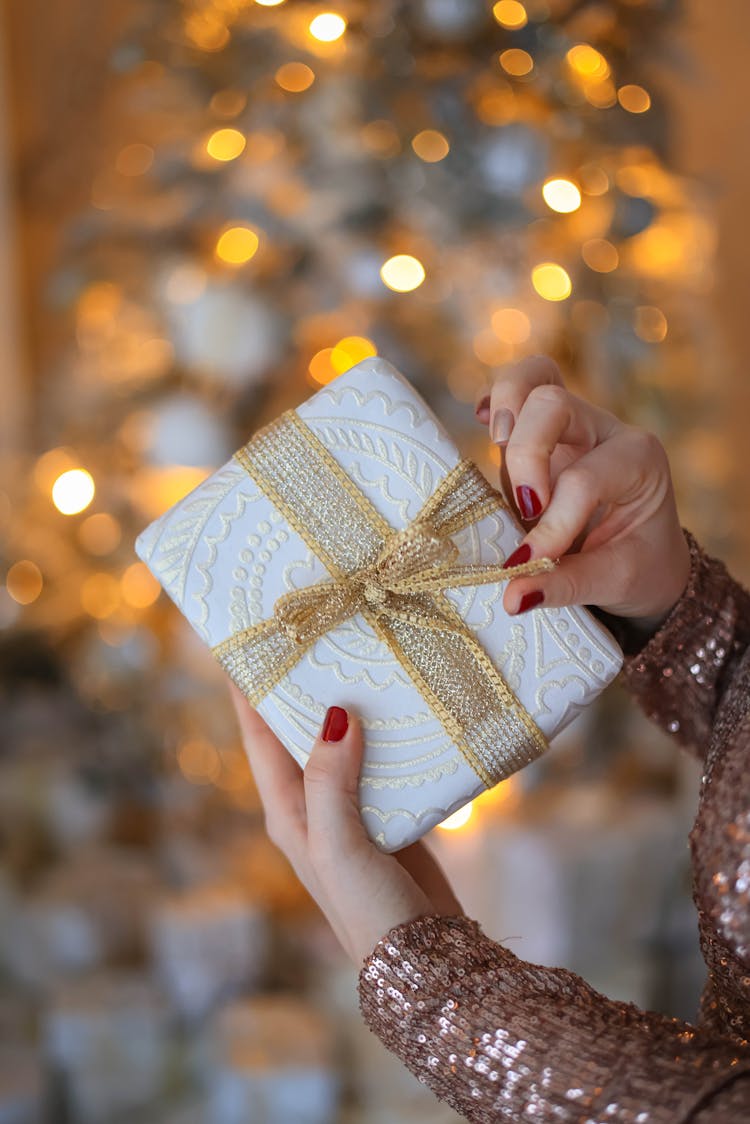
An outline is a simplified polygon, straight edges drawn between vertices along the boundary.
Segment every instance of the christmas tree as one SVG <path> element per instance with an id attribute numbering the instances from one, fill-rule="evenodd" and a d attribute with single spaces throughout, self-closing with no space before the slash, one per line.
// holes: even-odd
<path id="1" fill-rule="evenodd" d="M 332 973 L 336 956 L 315 927 L 307 945 L 297 932 L 313 909 L 285 862 L 263 836 L 261 810 L 224 695 L 223 677 L 132 551 L 138 531 L 215 469 L 258 427 L 366 357 L 381 353 L 404 372 L 445 421 L 463 451 L 497 479 L 497 453 L 473 418 L 473 404 L 504 362 L 542 351 L 557 357 L 571 386 L 637 424 L 657 429 L 679 466 L 685 523 L 720 540 L 722 463 L 710 426 L 711 330 L 699 308 L 711 274 L 712 228 L 697 188 L 669 171 L 667 115 L 651 77 L 676 13 L 672 0 L 497 0 L 350 1 L 333 11 L 290 0 L 141 0 L 111 56 L 107 127 L 88 206 L 66 228 L 62 254 L 41 298 L 49 327 L 35 400 L 36 438 L 8 484 L 2 591 L 4 848 L 0 908 L 15 918 L 2 954 L 11 1002 L 46 1029 L 46 1071 L 61 1075 L 61 1100 L 76 1120 L 110 1120 L 194 1084 L 218 1092 L 227 1069 L 190 1053 L 211 1018 L 230 1037 L 251 1040 L 255 1011 L 230 1007 L 234 997 L 265 990 L 313 987 L 297 960 L 311 948 Z M 107 1005 L 131 1003 L 162 1070 L 122 1057 L 99 1081 L 94 1040 Z M 307 1013 L 323 1084 L 321 1120 L 330 1120 L 336 1088 L 324 1030 Z M 72 1060 L 68 1049 L 79 1007 L 91 1042 Z M 167 1014 L 142 989 L 151 977 L 165 988 Z M 646 770 L 630 759 L 621 772 L 637 790 Z M 612 713 L 602 709 L 595 734 L 612 732 Z M 278 1035 L 298 1010 L 277 1009 Z M 108 1028 L 115 1057 L 126 1030 Z M 675 765 L 664 764 L 662 780 L 673 789 Z"/>

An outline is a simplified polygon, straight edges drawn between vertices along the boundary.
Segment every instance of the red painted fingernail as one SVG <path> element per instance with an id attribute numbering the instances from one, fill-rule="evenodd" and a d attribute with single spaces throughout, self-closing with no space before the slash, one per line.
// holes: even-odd
<path id="1" fill-rule="evenodd" d="M 529 610 L 541 604 L 544 600 L 544 593 L 538 590 L 534 590 L 523 595 L 518 608 L 517 613 L 521 613 Z"/>
<path id="2" fill-rule="evenodd" d="M 347 731 L 348 725 L 348 714 L 346 710 L 340 707 L 332 706 L 327 709 L 324 721 L 321 735 L 323 740 L 327 742 L 336 742 L 341 740 Z"/>
<path id="3" fill-rule="evenodd" d="M 524 519 L 530 519 L 535 518 L 541 513 L 542 507 L 541 501 L 533 488 L 525 485 L 517 486 L 516 493 L 518 506 Z"/>
<path id="4" fill-rule="evenodd" d="M 527 543 L 523 543 L 508 557 L 504 563 L 504 568 L 509 568 L 527 562 L 531 556 L 531 546 Z"/>

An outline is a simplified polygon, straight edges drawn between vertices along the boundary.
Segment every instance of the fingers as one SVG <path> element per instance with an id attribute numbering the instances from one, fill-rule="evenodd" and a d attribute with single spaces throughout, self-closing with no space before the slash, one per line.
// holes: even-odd
<path id="1" fill-rule="evenodd" d="M 491 439 L 497 443 L 503 443 L 508 440 L 523 403 L 533 388 L 542 385 L 564 385 L 557 363 L 545 356 L 529 356 L 517 363 L 504 368 L 494 382 L 489 395 L 485 394 L 477 405 L 476 411 L 478 419 L 485 423 L 489 422 Z"/>
<path id="2" fill-rule="evenodd" d="M 306 831 L 306 816 L 303 774 L 300 767 L 263 719 L 234 684 L 230 682 L 230 693 L 237 716 L 243 744 L 264 809 L 267 832 L 272 840 L 285 850 L 297 850 L 302 846 Z"/>
<path id="3" fill-rule="evenodd" d="M 337 741 L 327 741 L 318 735 L 304 770 L 304 788 L 306 801 L 309 845 L 314 861 L 326 861 L 345 851 L 353 850 L 365 844 L 369 851 L 372 845 L 360 817 L 358 791 L 363 749 L 363 741 L 361 724 L 357 715 L 336 709 L 348 719 L 345 731 Z"/>
<path id="4" fill-rule="evenodd" d="M 572 446 L 581 453 L 587 452 L 608 438 L 620 424 L 614 416 L 569 393 L 563 386 L 544 384 L 531 389 L 520 409 L 504 457 L 517 505 L 522 517 L 527 520 L 538 517 L 549 501 L 552 489 L 551 460 L 558 445 Z"/>
<path id="5" fill-rule="evenodd" d="M 507 612 L 514 613 L 541 605 L 554 606 L 569 604 L 601 603 L 602 595 L 611 601 L 632 578 L 629 569 L 632 560 L 626 549 L 609 550 L 609 542 L 635 518 L 641 521 L 650 517 L 663 501 L 669 478 L 655 469 L 660 456 L 655 447 L 659 444 L 647 434 L 625 428 L 581 458 L 559 474 L 547 509 L 509 561 L 522 549 L 524 558 L 560 557 L 560 564 L 551 573 L 510 581 L 502 599 Z M 581 553 L 561 558 L 585 532 Z M 628 571 L 617 577 L 621 567 Z M 604 554 L 597 548 L 607 546 Z"/>

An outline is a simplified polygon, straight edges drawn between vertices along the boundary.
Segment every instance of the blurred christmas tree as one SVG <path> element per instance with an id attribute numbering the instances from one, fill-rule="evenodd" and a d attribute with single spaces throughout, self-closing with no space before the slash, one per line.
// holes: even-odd
<path id="1" fill-rule="evenodd" d="M 205 843 L 225 846 L 221 859 L 253 871 L 253 893 L 272 914 L 302 907 L 285 866 L 226 858 L 233 823 L 262 826 L 253 786 L 220 692 L 223 678 L 132 551 L 135 534 L 227 458 L 260 425 L 370 354 L 381 353 L 403 371 L 446 421 L 465 453 L 495 475 L 498 455 L 473 421 L 473 403 L 501 364 L 532 351 L 558 357 L 572 385 L 664 438 L 677 465 L 685 523 L 718 540 L 724 533 L 718 494 L 725 470 L 712 428 L 712 336 L 700 305 L 710 279 L 713 232 L 695 188 L 669 172 L 666 114 L 651 80 L 676 8 L 670 0 L 497 0 L 425 0 L 341 3 L 335 12 L 292 0 L 140 0 L 110 61 L 114 103 L 89 206 L 67 230 L 63 254 L 44 295 L 51 330 L 35 406 L 37 441 L 8 491 L 0 619 L 5 628 L 6 705 L 14 716 L 3 744 L 6 771 L 20 790 L 32 774 L 46 791 L 75 775 L 64 795 L 87 830 L 53 827 L 40 807 L 6 835 L 8 869 L 21 887 L 81 842 L 158 848 L 165 883 L 182 886 L 202 881 Z"/>

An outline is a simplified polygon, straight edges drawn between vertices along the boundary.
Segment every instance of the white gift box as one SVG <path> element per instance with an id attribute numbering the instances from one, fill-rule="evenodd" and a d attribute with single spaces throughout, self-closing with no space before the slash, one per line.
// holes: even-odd
<path id="1" fill-rule="evenodd" d="M 309 527 L 327 513 L 332 541 L 362 535 L 351 531 L 352 508 L 344 517 L 331 489 L 341 471 L 367 503 L 375 521 L 396 533 L 412 523 L 462 458 L 446 430 L 403 375 L 380 356 L 364 360 L 299 406 L 293 420 L 303 448 L 274 469 L 273 446 L 266 462 L 293 495 L 289 502 L 268 496 L 238 454 L 141 533 L 135 549 L 211 650 L 273 618 L 278 597 L 340 577 L 310 544 Z M 254 706 L 300 764 L 304 766 L 329 704 L 357 711 L 364 726 L 366 745 L 360 785 L 360 808 L 368 834 L 383 851 L 394 851 L 414 841 L 491 785 L 542 752 L 539 746 L 508 752 L 506 741 L 498 753 L 505 761 L 493 767 L 493 780 L 460 743 L 453 716 L 446 717 L 414 672 L 374 626 L 370 603 L 313 640 Z M 489 670 L 487 683 L 501 682 L 522 709 L 524 720 L 549 741 L 617 675 L 623 655 L 607 630 L 584 608 L 539 608 L 513 618 L 502 608 L 502 582 L 447 588 L 438 596 L 447 613 L 460 616 Z M 525 534 L 511 512 L 495 504 L 495 508 L 450 535 L 460 564 L 502 565 Z M 498 693 L 472 724 L 507 720 L 512 710 Z M 294 519 L 288 509 L 299 502 L 304 478 L 316 498 Z M 466 657 L 459 652 L 443 683 L 459 682 L 465 673 Z M 230 673 L 247 693 L 248 675 L 233 668 Z M 307 464 L 306 442 L 312 442 L 317 454 Z M 464 691 L 467 709 L 480 692 Z M 486 739 L 486 732 L 469 729 L 466 736 Z M 256 437 L 245 448 L 258 448 Z"/>

